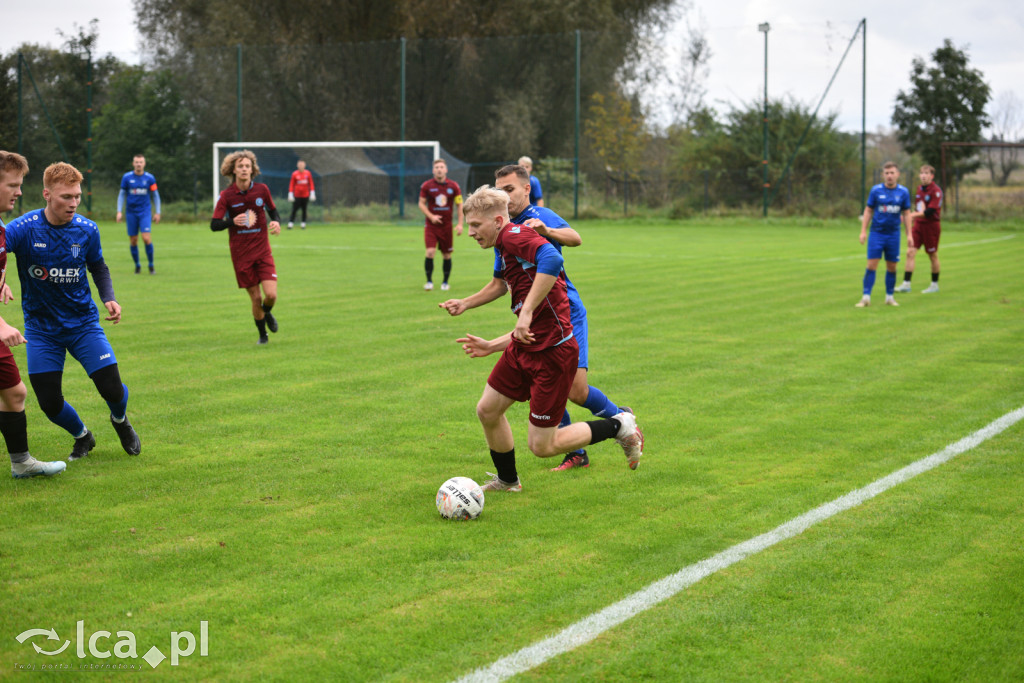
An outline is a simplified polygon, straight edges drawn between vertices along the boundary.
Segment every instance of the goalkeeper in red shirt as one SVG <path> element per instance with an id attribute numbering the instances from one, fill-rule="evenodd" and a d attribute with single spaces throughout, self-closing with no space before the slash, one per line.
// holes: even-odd
<path id="1" fill-rule="evenodd" d="M 297 211 L 301 208 L 301 230 L 306 228 L 308 201 L 316 201 L 315 187 L 312 174 L 307 170 L 305 161 L 300 159 L 297 163 L 297 170 L 292 173 L 290 181 L 288 198 L 292 205 L 292 211 L 287 228 L 292 230 Z"/>

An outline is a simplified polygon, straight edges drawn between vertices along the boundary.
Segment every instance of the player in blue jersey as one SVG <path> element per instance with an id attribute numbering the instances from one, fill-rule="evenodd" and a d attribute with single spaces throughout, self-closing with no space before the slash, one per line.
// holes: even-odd
<path id="1" fill-rule="evenodd" d="M 24 407 L 27 391 L 10 348 L 26 342 L 20 331 L 0 319 L 0 394 L 0 429 L 10 457 L 13 478 L 28 478 L 38 476 L 51 476 L 65 470 L 67 464 L 61 461 L 52 462 L 38 461 L 29 454 L 26 417 Z M 21 186 L 29 168 L 24 156 L 0 150 L 0 213 L 5 213 L 13 209 L 17 198 L 22 195 Z M 5 226 L 0 220 L 0 300 L 5 304 L 12 300 L 11 292 L 6 280 L 7 253 L 5 243 Z"/>
<path id="2" fill-rule="evenodd" d="M 542 209 L 545 205 L 541 185 L 539 180 L 536 176 L 532 175 L 533 165 L 532 159 L 528 156 L 521 156 L 516 164 L 526 169 L 529 180 L 530 187 L 529 196 L 529 203 Z"/>
<path id="3" fill-rule="evenodd" d="M 563 219 L 548 208 L 534 206 L 529 202 L 530 175 L 524 166 L 511 165 L 503 167 L 496 172 L 495 186 L 509 195 L 509 212 L 512 223 L 526 225 L 534 229 L 561 253 L 563 246 L 579 246 L 582 241 L 580 235 Z M 569 395 L 569 400 L 588 409 L 597 417 L 611 417 L 621 412 L 633 412 L 629 407 L 615 405 L 600 389 L 589 385 L 588 375 L 589 359 L 587 313 L 578 291 L 563 267 L 570 306 L 572 327 L 579 349 L 577 369 Z M 506 286 L 501 276 L 500 254 L 496 254 L 493 279 L 477 293 L 461 300 L 450 300 L 440 304 L 452 315 L 458 315 L 467 310 L 490 302 L 504 295 Z M 490 341 L 469 337 L 462 341 L 468 355 L 479 357 L 503 350 L 508 343 L 507 335 Z M 581 449 L 567 454 L 562 463 L 553 470 L 564 470 L 576 467 L 589 467 L 589 460 L 586 451 Z M 567 409 L 561 419 L 560 427 L 572 423 Z"/>
<path id="4" fill-rule="evenodd" d="M 136 154 L 133 159 L 133 171 L 127 173 L 123 176 L 117 202 L 117 211 L 114 222 L 119 222 L 124 215 L 130 243 L 130 252 L 134 262 L 136 275 L 141 272 L 141 267 L 138 248 L 138 237 L 141 232 L 145 247 L 150 275 L 155 273 L 154 260 L 154 249 L 151 238 L 151 222 L 159 223 L 161 216 L 161 202 L 155 177 L 145 170 L 146 161 L 144 155 Z M 121 212 L 126 203 L 126 213 Z"/>
<path id="5" fill-rule="evenodd" d="M 98 321 L 99 313 L 92 299 L 86 271 L 91 274 L 107 313 L 106 320 L 116 324 L 121 321 L 121 309 L 115 298 L 108 267 L 104 263 L 97 224 L 75 212 L 81 201 L 81 173 L 69 164 L 61 162 L 47 167 L 43 177 L 45 208 L 32 211 L 11 222 L 6 231 L 7 250 L 16 257 L 21 288 L 29 378 L 41 408 L 50 420 L 70 433 L 76 439 L 68 461 L 86 457 L 96 444 L 94 436 L 62 394 L 62 381 L 66 352 L 80 362 L 110 409 L 110 419 L 124 449 L 130 456 L 141 453 L 140 439 L 127 418 L 126 409 L 129 393 L 121 379 L 112 347 Z"/>
<path id="6" fill-rule="evenodd" d="M 894 294 L 901 243 L 901 223 L 907 225 L 909 240 L 913 241 L 909 231 L 911 202 L 908 190 L 898 183 L 900 168 L 891 160 L 883 165 L 883 183 L 876 185 L 871 189 L 863 215 L 859 240 L 861 244 L 867 243 L 867 266 L 863 281 L 863 296 L 854 306 L 864 308 L 871 304 L 871 292 L 875 283 L 877 266 L 884 255 L 887 269 L 885 278 L 886 296 L 885 305 L 898 306 Z"/>

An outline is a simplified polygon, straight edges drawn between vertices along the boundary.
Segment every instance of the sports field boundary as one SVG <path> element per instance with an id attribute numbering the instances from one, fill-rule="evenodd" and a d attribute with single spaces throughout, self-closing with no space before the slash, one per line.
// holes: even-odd
<path id="1" fill-rule="evenodd" d="M 1002 416 L 981 429 L 935 453 L 912 463 L 884 477 L 811 510 L 763 534 L 731 547 L 709 558 L 688 566 L 567 627 L 554 635 L 502 658 L 459 679 L 456 683 L 501 681 L 534 668 L 557 656 L 578 648 L 614 627 L 672 597 L 695 583 L 748 557 L 801 533 L 806 529 L 854 507 L 894 487 L 943 464 L 1006 430 L 1024 418 L 1024 406 Z"/>

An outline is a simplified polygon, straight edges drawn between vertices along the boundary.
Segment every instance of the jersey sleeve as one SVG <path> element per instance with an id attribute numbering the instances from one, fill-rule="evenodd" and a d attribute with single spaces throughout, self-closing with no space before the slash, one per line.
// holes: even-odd
<path id="1" fill-rule="evenodd" d="M 261 191 L 264 197 L 265 203 L 264 209 L 268 212 L 272 211 L 276 211 L 276 205 L 275 205 L 270 191 L 268 186 L 262 185 Z"/>
<path id="2" fill-rule="evenodd" d="M 121 182 L 120 187 L 123 191 L 128 189 L 128 175 L 130 174 L 125 174 L 122 178 Z"/>
<path id="3" fill-rule="evenodd" d="M 902 210 L 907 211 L 912 210 L 911 200 L 910 195 L 908 190 L 904 189 L 901 205 Z"/>
<path id="4" fill-rule="evenodd" d="M 311 172 L 307 170 L 306 172 L 309 185 L 309 188 L 311 192 L 315 191 L 315 186 L 313 176 Z"/>
<path id="5" fill-rule="evenodd" d="M 877 206 L 877 197 L 878 193 L 876 188 L 872 188 L 870 192 L 868 197 L 866 206 L 874 210 Z"/>
<path id="6" fill-rule="evenodd" d="M 296 177 L 299 171 L 296 171 L 291 174 L 289 185 L 289 190 L 288 188 L 289 193 L 294 193 L 296 181 Z"/>
<path id="7" fill-rule="evenodd" d="M 531 175 L 530 179 L 531 189 L 531 193 L 535 199 L 542 199 L 543 195 L 539 179 Z"/>
<path id="8" fill-rule="evenodd" d="M 86 249 L 85 256 L 87 264 L 92 264 L 103 260 L 103 257 L 98 226 L 92 224 L 88 229 L 89 240 Z"/>
<path id="9" fill-rule="evenodd" d="M 942 208 L 942 202 L 943 198 L 941 189 L 936 186 L 935 191 L 931 194 L 930 198 L 926 203 L 926 207 L 929 208 L 938 209 Z"/>
<path id="10" fill-rule="evenodd" d="M 213 219 L 224 219 L 227 213 L 227 203 L 223 190 L 219 197 L 212 216 Z"/>
<path id="11" fill-rule="evenodd" d="M 427 182 L 423 182 L 425 183 L 421 184 L 419 196 L 422 198 L 429 198 L 429 193 L 427 189 Z"/>

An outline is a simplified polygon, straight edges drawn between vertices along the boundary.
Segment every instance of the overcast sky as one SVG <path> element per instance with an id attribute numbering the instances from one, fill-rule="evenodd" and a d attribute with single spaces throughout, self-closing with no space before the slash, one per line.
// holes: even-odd
<path id="1" fill-rule="evenodd" d="M 812 107 L 816 105 L 862 17 L 867 20 L 867 130 L 889 125 L 896 92 L 908 89 L 913 57 L 927 58 L 949 37 L 959 49 L 967 48 L 971 66 L 982 71 L 995 96 L 1010 90 L 1024 103 L 1024 3 L 1020 0 L 931 0 L 919 2 L 868 0 L 857 2 L 823 2 L 819 0 L 692 0 L 697 8 L 687 15 L 702 22 L 712 51 L 707 101 L 719 111 L 760 99 L 764 76 L 764 38 L 757 25 L 768 21 L 768 91 L 771 98 L 788 95 Z M 26 2 L 11 3 L 3 10 L 4 28 L 0 35 L 0 52 L 7 53 L 25 41 L 58 47 L 63 41 L 57 32 L 75 33 L 75 24 L 85 27 L 92 18 L 99 19 L 99 51 L 132 63 L 139 62 L 139 41 L 134 24 L 133 3 L 129 0 L 48 0 L 43 11 Z M 861 129 L 861 41 L 859 36 L 821 109 L 838 113 L 838 126 L 846 131 Z M 681 31 L 670 31 L 670 44 L 680 41 Z"/>

